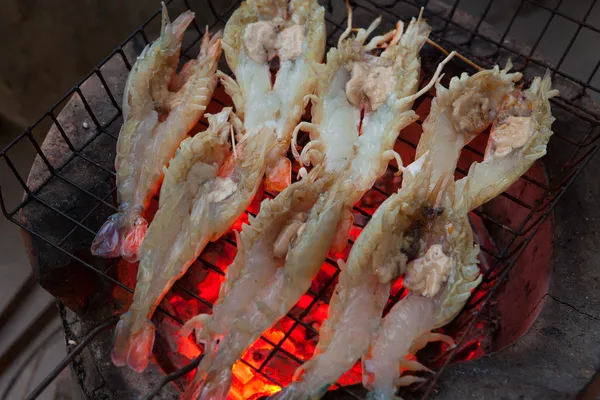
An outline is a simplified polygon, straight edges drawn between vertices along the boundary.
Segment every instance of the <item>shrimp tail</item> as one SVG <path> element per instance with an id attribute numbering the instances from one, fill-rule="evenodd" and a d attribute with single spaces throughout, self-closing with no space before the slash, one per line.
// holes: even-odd
<path id="1" fill-rule="evenodd" d="M 129 262 L 134 262 L 138 261 L 138 254 L 139 248 L 148 228 L 148 222 L 140 215 L 130 215 L 120 209 L 120 212 L 110 216 L 100 229 L 93 241 L 91 247 L 91 252 L 93 255 L 105 258 L 113 258 L 121 256 Z"/>
<path id="2" fill-rule="evenodd" d="M 144 217 L 137 216 L 125 231 L 122 237 L 121 252 L 122 257 L 129 262 L 135 262 L 139 260 L 138 254 L 140 246 L 148 228 L 148 223 Z"/>
<path id="3" fill-rule="evenodd" d="M 132 369 L 138 372 L 144 371 L 148 365 L 154 342 L 155 334 L 155 328 L 151 321 L 147 319 L 143 322 L 141 329 L 134 331 L 133 326 L 133 321 L 130 311 L 121 316 L 121 318 L 116 327 L 113 350 L 111 356 L 113 363 L 117 366 L 128 366 Z"/>
<path id="4" fill-rule="evenodd" d="M 105 258 L 117 258 L 120 254 L 120 231 L 119 227 L 121 224 L 120 222 L 123 218 L 122 214 L 118 213 L 110 216 L 97 233 L 91 245 L 91 254 Z"/>

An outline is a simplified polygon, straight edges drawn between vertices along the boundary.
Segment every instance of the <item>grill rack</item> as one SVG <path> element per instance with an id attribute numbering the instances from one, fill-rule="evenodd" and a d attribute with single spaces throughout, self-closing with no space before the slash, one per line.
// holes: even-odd
<path id="1" fill-rule="evenodd" d="M 528 210 L 528 215 L 515 230 L 481 212 L 476 213 L 487 222 L 497 226 L 512 236 L 512 240 L 499 251 L 482 248 L 494 261 L 484 276 L 484 282 L 495 282 L 485 295 L 467 305 L 472 314 L 458 342 L 459 346 L 448 353 L 442 366 L 425 391 L 424 398 L 429 396 L 437 380 L 471 330 L 478 317 L 507 277 L 519 257 L 570 185 L 598 150 L 598 113 L 584 101 L 587 95 L 600 95 L 600 89 L 592 83 L 600 65 L 598 61 L 587 79 L 581 79 L 560 70 L 580 32 L 584 29 L 600 34 L 600 30 L 587 22 L 597 2 L 592 1 L 582 20 L 575 18 L 560 10 L 562 0 L 552 7 L 534 0 L 521 0 L 507 26 L 498 39 L 487 35 L 484 31 L 486 17 L 492 8 L 493 0 L 489 0 L 478 19 L 465 23 L 460 17 L 459 0 L 447 4 L 432 0 L 408 0 L 394 1 L 361 0 L 352 4 L 355 13 L 365 12 L 371 14 L 372 19 L 381 14 L 387 24 L 416 15 L 421 7 L 433 28 L 431 38 L 448 50 L 455 50 L 486 68 L 496 63 L 503 64 L 509 56 L 514 59 L 515 69 L 524 72 L 526 77 L 547 68 L 551 71 L 556 84 L 567 83 L 577 89 L 575 95 L 552 100 L 553 111 L 560 110 L 586 123 L 589 129 L 578 138 L 555 134 L 552 141 L 560 141 L 573 150 L 568 157 L 555 159 L 550 156 L 544 158 L 545 164 L 554 163 L 560 171 L 549 185 L 527 177 L 522 177 L 544 191 L 543 201 L 530 205 L 507 193 L 502 196 Z M 13 140 L 0 154 L 2 159 L 26 193 L 24 200 L 9 210 L 0 187 L 0 206 L 5 217 L 23 229 L 112 283 L 130 292 L 130 288 L 64 248 L 63 244 L 78 228 L 88 232 L 91 239 L 96 233 L 85 225 L 85 220 L 102 205 L 117 210 L 110 202 L 115 193 L 115 189 L 103 197 L 95 196 L 60 174 L 62 169 L 77 157 L 113 175 L 114 171 L 108 170 L 85 154 L 84 149 L 100 135 L 108 135 L 116 139 L 105 129 L 119 119 L 121 108 L 101 71 L 102 66 L 116 57 L 130 70 L 132 65 L 124 50 L 126 45 L 140 37 L 147 44 L 149 26 L 160 18 L 158 10 L 91 72 L 60 99 L 47 113 Z M 98 203 L 87 215 L 78 220 L 47 203 L 37 195 L 42 186 L 31 191 L 11 160 L 10 151 L 21 143 L 29 143 L 51 173 L 49 179 L 59 179 L 94 198 Z M 59 243 L 54 243 L 22 223 L 18 216 L 19 211 L 32 201 L 39 202 L 75 226 Z M 81 148 L 76 148 L 70 141 L 57 117 L 61 107 L 73 96 L 78 96 L 97 131 L 96 135 Z M 513 47 L 506 41 L 517 18 L 525 7 L 538 7 L 548 12 L 549 18 L 534 45 L 527 49 Z M 554 18 L 563 18 L 578 26 L 557 64 L 551 65 L 536 53 Z M 34 134 L 35 129 L 42 129 L 47 122 L 54 123 L 73 154 L 60 168 L 53 167 L 45 156 Z M 115 111 L 114 117 L 104 123 L 100 122 L 81 89 L 81 84 L 94 76 L 99 79 Z M 65 367 L 104 329 L 116 323 L 114 316 L 93 329 L 27 398 L 35 399 Z M 212 15 L 211 30 L 223 26 L 240 1 L 220 12 L 213 0 L 171 0 L 166 3 L 171 7 L 199 10 L 205 5 Z M 312 326 L 303 324 L 302 318 L 322 296 L 322 292 L 336 280 L 337 271 L 319 293 L 314 293 L 313 301 L 299 318 L 293 317 L 295 324 L 277 344 L 261 338 L 274 347 L 258 372 L 277 351 L 294 359 L 293 355 L 280 347 L 298 323 L 318 334 Z M 327 40 L 328 47 L 334 45 L 339 35 L 345 28 L 346 20 L 334 21 L 332 12 L 334 7 L 343 7 L 343 1 L 328 0 L 325 4 L 328 35 Z M 146 398 L 150 399 L 168 383 L 194 368 L 199 363 L 198 358 L 187 367 L 164 378 Z M 182 58 L 187 60 L 203 34 L 195 20 L 192 25 L 198 37 L 182 51 Z M 485 55 L 474 48 L 478 42 L 488 44 L 492 50 Z M 482 158 L 478 150 L 467 146 L 467 150 Z M 208 302 L 195 294 L 179 287 L 200 301 Z M 413 148 L 417 145 L 404 139 L 398 139 Z M 218 273 L 223 273 L 219 268 L 203 263 Z M 465 64 L 464 71 L 475 72 L 472 68 Z M 391 299 L 397 301 L 402 293 L 396 293 Z M 375 186 L 374 191 L 390 195 Z M 361 398 L 344 388 L 352 397 Z M 466 170 L 457 170 L 462 175 Z M 463 40 L 456 39 L 462 34 Z M 361 209 L 354 210 L 366 214 Z"/>

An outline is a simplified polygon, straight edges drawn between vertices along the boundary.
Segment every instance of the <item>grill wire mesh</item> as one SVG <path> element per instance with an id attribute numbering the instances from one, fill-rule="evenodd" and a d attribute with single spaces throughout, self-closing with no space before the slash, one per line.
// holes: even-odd
<path id="1" fill-rule="evenodd" d="M 499 249 L 481 248 L 493 261 L 484 276 L 485 296 L 474 296 L 463 312 L 471 312 L 458 343 L 464 341 L 483 310 L 505 280 L 521 254 L 571 183 L 598 149 L 598 118 L 592 102 L 585 99 L 600 96 L 600 90 L 594 83 L 600 60 L 593 66 L 587 78 L 566 73 L 562 67 L 582 31 L 600 32 L 586 20 L 595 9 L 596 2 L 592 1 L 583 18 L 575 18 L 562 11 L 560 0 L 554 7 L 532 0 L 521 0 L 505 29 L 497 34 L 489 34 L 485 21 L 494 1 L 481 2 L 481 14 L 476 18 L 468 20 L 461 18 L 460 1 L 446 2 L 416 0 L 392 1 L 363 0 L 352 4 L 355 14 L 367 13 L 369 21 L 382 14 L 384 22 L 383 28 L 389 30 L 398 19 L 406 21 L 424 7 L 424 14 L 434 29 L 431 38 L 447 50 L 458 50 L 461 54 L 483 67 L 490 67 L 497 63 L 503 65 L 509 57 L 513 60 L 516 70 L 524 72 L 526 79 L 549 68 L 559 89 L 561 84 L 570 85 L 570 95 L 553 100 L 553 110 L 581 121 L 587 127 L 587 131 L 567 136 L 556 133 L 552 141 L 559 141 L 563 153 L 555 157 L 552 153 L 544 158 L 545 164 L 554 164 L 559 171 L 548 184 L 526 176 L 522 178 L 542 190 L 541 201 L 529 204 L 507 193 L 501 195 L 529 211 L 515 229 L 480 211 L 475 212 L 488 224 L 492 224 L 505 231 L 512 238 L 507 245 Z M 158 11 L 134 32 L 97 67 L 34 124 L 17 137 L 0 153 L 0 157 L 22 187 L 26 194 L 21 203 L 13 206 L 6 204 L 0 187 L 0 203 L 4 216 L 56 250 L 70 256 L 85 268 L 94 271 L 97 275 L 130 292 L 130 288 L 63 246 L 69 236 L 81 231 L 88 232 L 90 244 L 95 232 L 86 225 L 86 220 L 102 206 L 116 212 L 113 202 L 116 188 L 102 196 L 90 193 L 62 174 L 63 168 L 75 159 L 83 160 L 114 176 L 114 172 L 98 163 L 85 149 L 87 145 L 101 135 L 109 135 L 116 141 L 116 137 L 107 131 L 107 127 L 119 120 L 121 114 L 120 101 L 113 94 L 100 68 L 116 57 L 130 70 L 134 60 L 128 58 L 123 48 L 133 40 L 141 37 L 146 44 L 150 41 L 149 26 L 158 22 Z M 50 173 L 49 179 L 58 179 L 92 197 L 98 203 L 82 218 L 76 218 L 50 204 L 38 195 L 41 187 L 31 190 L 17 170 L 10 150 L 24 143 L 33 146 Z M 79 97 L 98 133 L 86 145 L 77 147 L 72 144 L 57 117 L 61 107 L 72 96 Z M 22 223 L 18 212 L 31 202 L 39 202 L 73 225 L 73 229 L 60 241 L 49 241 L 43 234 Z M 511 29 L 526 7 L 534 7 L 546 10 L 548 19 L 538 37 L 530 47 L 516 47 L 510 40 Z M 569 21 L 577 27 L 557 63 L 550 64 L 538 54 L 538 47 L 558 17 Z M 46 158 L 34 131 L 49 121 L 55 124 L 73 154 L 62 167 L 56 168 Z M 223 27 L 238 3 L 226 8 L 212 0 L 174 0 L 168 3 L 170 8 L 181 12 L 184 8 L 211 14 L 211 31 Z M 274 348 L 258 369 L 259 373 L 273 355 L 279 352 L 300 363 L 296 357 L 281 347 L 291 331 L 299 324 L 318 335 L 312 326 L 304 322 L 303 318 L 334 282 L 339 272 L 333 259 L 327 262 L 337 269 L 318 293 L 312 293 L 313 301 L 300 316 L 289 315 L 294 321 L 294 326 L 278 344 L 262 338 Z M 99 79 L 114 110 L 114 117 L 101 121 L 79 85 L 90 78 Z M 60 371 L 72 361 L 100 330 L 115 323 L 115 318 L 101 323 L 87 336 L 27 398 L 35 399 Z M 327 46 L 334 46 L 346 25 L 346 19 L 335 21 L 333 9 L 345 9 L 343 1 L 325 1 L 328 39 Z M 184 60 L 192 58 L 204 30 L 194 22 L 195 37 L 181 53 Z M 197 359 L 189 366 L 166 377 L 147 398 L 153 397 L 165 385 L 197 366 Z M 445 354 L 445 361 L 433 380 L 426 385 L 425 398 L 429 395 L 441 373 L 454 356 L 456 349 Z M 407 140 L 401 133 L 399 140 L 402 146 L 416 147 L 416 141 Z M 467 147 L 475 159 L 482 159 L 482 153 L 477 148 Z M 387 197 L 390 193 L 377 185 L 371 191 Z M 216 273 L 223 274 L 220 269 L 204 260 L 204 265 Z M 460 63 L 461 68 L 468 73 L 476 72 L 470 65 Z M 186 289 L 187 294 L 203 302 L 208 302 Z M 369 214 L 357 207 L 356 210 L 368 220 Z M 425 70 L 424 82 L 428 81 L 432 71 Z M 402 294 L 395 293 L 388 309 Z M 458 175 L 464 175 L 468 170 L 458 169 Z M 353 397 L 361 398 L 351 391 L 346 391 Z M 415 109 L 423 102 L 424 98 L 417 102 Z M 444 56 L 440 51 L 438 62 Z"/>

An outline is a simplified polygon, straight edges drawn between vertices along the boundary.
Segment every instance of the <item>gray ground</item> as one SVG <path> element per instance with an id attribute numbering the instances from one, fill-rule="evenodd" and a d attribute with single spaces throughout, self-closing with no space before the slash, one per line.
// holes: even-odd
<path id="1" fill-rule="evenodd" d="M 117 45 L 160 4 L 155 0 L 91 0 L 71 1 L 5 0 L 0 3 L 0 121 L 0 148 L 7 144 L 11 138 L 38 117 L 69 88 L 90 70 Z M 580 298 L 580 285 L 586 285 L 585 290 L 598 292 L 598 256 L 594 250 L 600 245 L 597 233 L 597 220 L 600 216 L 597 205 L 600 188 L 596 174 L 600 161 L 596 158 L 559 205 L 555 216 L 557 221 L 555 271 L 550 292 L 540 319 L 526 336 L 515 345 L 505 350 L 481 371 L 481 363 L 469 364 L 455 368 L 453 385 L 465 387 L 475 374 L 484 373 L 491 377 L 485 398 L 513 398 L 506 394 L 508 386 L 520 386 L 527 395 L 519 398 L 548 398 L 550 391 L 558 398 L 572 397 L 572 388 L 561 387 L 561 374 L 565 373 L 564 367 L 545 359 L 538 376 L 525 376 L 519 366 L 526 362 L 529 352 L 540 346 L 552 349 L 566 335 L 581 336 L 588 345 L 583 349 L 563 349 L 566 358 L 581 361 L 581 370 L 568 372 L 582 387 L 596 371 L 600 362 L 598 298 Z M 586 82 L 600 55 L 597 44 L 600 35 L 588 27 L 577 32 L 577 25 L 566 17 L 581 19 L 590 10 L 586 22 L 592 27 L 600 27 L 600 4 L 591 8 L 592 0 L 564 0 L 558 10 L 566 15 L 554 17 L 536 50 L 553 64 L 560 64 L 560 70 Z M 0 217 L 0 309 L 13 296 L 30 272 L 18 230 Z M 23 369 L 22 376 L 9 398 L 18 399 L 48 373 L 65 351 L 61 335 L 54 335 L 45 350 L 24 369 L 20 365 L 28 351 L 0 377 L 0 393 L 4 390 L 9 376 L 19 369 Z M 0 355 L 7 348 L 38 313 L 52 298 L 41 290 L 37 290 L 23 300 L 17 316 L 6 326 L 0 328 Z M 549 11 L 526 2 L 509 34 L 527 46 L 533 46 L 550 17 Z M 506 26 L 521 0 L 495 0 L 485 21 L 501 30 Z M 14 204 L 22 195 L 17 182 L 9 178 L 7 168 L 3 163 L 0 167 L 0 184 L 4 195 Z M 13 162 L 25 174 L 34 158 L 31 149 L 23 147 Z M 482 0 L 461 0 L 459 8 L 475 15 L 481 13 L 487 2 Z M 47 390 L 42 398 L 60 398 L 55 394 L 66 389 L 55 384 Z M 483 398 L 483 392 L 463 392 L 458 398 Z M 559 60 L 571 39 L 577 33 L 572 47 L 564 61 Z M 554 329 L 547 328 L 549 318 L 554 322 L 562 319 L 566 322 Z M 36 340 L 53 331 L 59 324 L 55 320 Z M 554 7 L 558 0 L 539 1 L 546 7 Z M 600 86 L 600 77 L 594 76 L 590 82 Z M 35 347 L 32 341 L 29 352 Z"/>

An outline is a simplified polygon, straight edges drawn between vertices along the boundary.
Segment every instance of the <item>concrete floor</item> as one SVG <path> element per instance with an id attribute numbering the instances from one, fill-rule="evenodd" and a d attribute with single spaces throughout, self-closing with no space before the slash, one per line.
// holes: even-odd
<path id="1" fill-rule="evenodd" d="M 89 0 L 76 2 L 64 0 L 52 2 L 51 6 L 37 1 L 1 0 L 3 11 L 0 16 L 0 54 L 4 55 L 0 60 L 0 149 L 4 147 L 16 134 L 33 121 L 116 46 L 159 5 L 158 0 L 147 1 Z M 0 396 L 15 371 L 23 370 L 21 377 L 8 398 L 19 399 L 48 373 L 65 354 L 64 340 L 60 334 L 52 335 L 47 347 L 25 367 L 21 365 L 39 341 L 57 329 L 59 322 L 57 317 L 38 337 L 13 365 L 0 376 Z M 31 272 L 17 227 L 0 216 L 0 310 L 12 298 Z M 585 81 L 600 57 L 600 52 L 594 51 L 600 35 L 585 27 L 578 33 L 568 57 L 561 63 L 561 70 Z M 43 308 L 54 299 L 41 289 L 37 289 L 23 300 L 20 310 L 7 326 L 0 327 L 0 355 L 13 342 Z M 551 63 L 557 63 L 578 26 L 564 17 L 556 16 L 551 20 L 547 33 L 537 48 Z M 527 3 L 511 29 L 510 35 L 532 47 L 551 15 L 548 11 Z M 502 0 L 495 2 L 485 20 L 503 31 L 520 0 Z M 0 164 L 0 187 L 7 203 L 17 204 L 22 195 L 22 190 L 5 165 Z M 558 10 L 573 18 L 582 18 L 590 8 L 592 0 L 571 0 L 562 4 Z M 25 177 L 33 159 L 33 149 L 24 147 L 14 152 L 13 161 Z M 462 0 L 458 7 L 475 15 L 482 13 L 484 0 Z M 596 5 L 589 14 L 587 21 L 591 26 L 600 27 L 600 5 Z M 41 398 L 52 399 L 57 388 L 53 384 Z M 553 7 L 558 0 L 541 1 L 546 7 Z M 600 86 L 600 77 L 594 76 L 591 82 Z"/>

